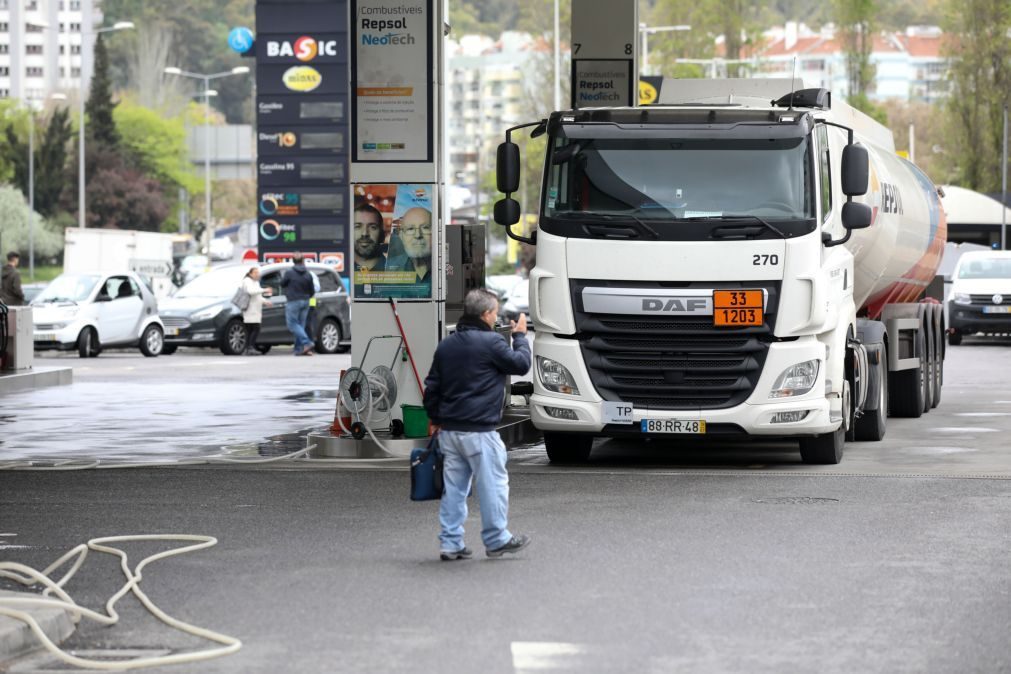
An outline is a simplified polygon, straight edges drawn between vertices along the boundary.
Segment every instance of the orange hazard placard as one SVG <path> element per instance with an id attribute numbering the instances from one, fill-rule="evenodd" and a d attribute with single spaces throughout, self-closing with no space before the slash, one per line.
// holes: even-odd
<path id="1" fill-rule="evenodd" d="M 717 290 L 713 292 L 714 322 L 714 327 L 761 327 L 764 322 L 764 294 L 762 290 Z"/>

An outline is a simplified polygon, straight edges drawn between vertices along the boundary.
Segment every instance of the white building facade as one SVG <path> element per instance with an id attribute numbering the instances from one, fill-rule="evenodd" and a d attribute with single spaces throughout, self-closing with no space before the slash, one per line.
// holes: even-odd
<path id="1" fill-rule="evenodd" d="M 39 108 L 48 96 L 57 92 L 65 92 L 70 97 L 87 88 L 92 70 L 94 36 L 89 34 L 102 19 L 97 0 L 0 0 L 0 98 L 13 98 L 27 101 Z"/>

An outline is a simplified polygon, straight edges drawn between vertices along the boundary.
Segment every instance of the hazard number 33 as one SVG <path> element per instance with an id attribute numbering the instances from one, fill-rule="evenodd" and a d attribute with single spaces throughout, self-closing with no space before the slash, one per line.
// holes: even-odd
<path id="1" fill-rule="evenodd" d="M 644 433 L 672 433 L 695 434 L 704 434 L 706 431 L 706 422 L 703 420 L 681 420 L 659 419 L 643 419 L 641 422 L 641 431 Z"/>

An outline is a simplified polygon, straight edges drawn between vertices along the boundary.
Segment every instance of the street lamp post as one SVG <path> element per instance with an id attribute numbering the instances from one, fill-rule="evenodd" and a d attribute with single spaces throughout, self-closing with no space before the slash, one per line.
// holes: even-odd
<path id="1" fill-rule="evenodd" d="M 692 30 L 690 25 L 654 26 L 648 26 L 643 23 L 639 23 L 639 31 L 641 35 L 641 70 L 644 75 L 648 75 L 648 35 L 663 32 L 686 31 Z"/>
<path id="2" fill-rule="evenodd" d="M 204 238 L 208 239 L 211 223 L 211 189 L 210 166 L 210 132 L 209 117 L 211 92 L 210 81 L 216 79 L 233 75 L 247 74 L 250 70 L 248 66 L 236 66 L 230 70 L 211 74 L 203 74 L 184 71 L 177 67 L 166 67 L 163 71 L 167 74 L 202 80 L 204 84 L 203 95 L 206 107 L 204 124 L 205 130 L 204 164 L 205 174 L 205 217 Z"/>
<path id="3" fill-rule="evenodd" d="M 84 68 L 83 69 L 84 39 L 105 33 L 135 28 L 133 21 L 120 21 L 110 27 L 100 28 L 90 32 L 82 32 L 82 65 L 80 76 L 79 117 L 79 182 L 78 186 L 79 194 L 79 228 L 86 228 L 86 194 L 85 185 L 86 181 L 85 170 L 85 106 L 86 98 Z"/>
<path id="4" fill-rule="evenodd" d="M 29 130 L 28 157 L 28 199 L 29 203 L 28 224 L 29 268 L 29 278 L 34 282 L 34 205 L 35 201 L 34 170 L 34 133 L 35 119 L 34 110 L 31 103 L 26 103 L 29 116 L 28 122 Z M 59 93 L 54 93 L 49 97 L 54 100 L 66 100 L 66 95 Z"/>

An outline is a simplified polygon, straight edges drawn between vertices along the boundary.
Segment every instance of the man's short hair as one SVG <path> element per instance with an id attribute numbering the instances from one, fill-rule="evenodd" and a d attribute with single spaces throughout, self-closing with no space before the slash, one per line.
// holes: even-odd
<path id="1" fill-rule="evenodd" d="M 301 252 L 297 252 L 292 255 L 292 260 L 294 264 L 298 264 L 303 262 L 304 258 L 303 254 Z"/>
<path id="2" fill-rule="evenodd" d="M 384 219 L 382 213 L 374 206 L 363 199 L 359 199 L 355 205 L 354 212 L 358 212 L 367 213 L 373 216 L 377 219 L 380 229 L 380 243 L 384 243 L 386 234 L 384 224 Z"/>
<path id="3" fill-rule="evenodd" d="M 20 258 L 20 254 L 15 251 L 11 251 L 7 254 L 6 258 L 9 262 Z"/>
<path id="4" fill-rule="evenodd" d="M 464 316 L 478 318 L 488 311 L 496 309 L 498 304 L 498 297 L 493 293 L 485 289 L 473 289 L 466 294 L 464 301 Z"/>

